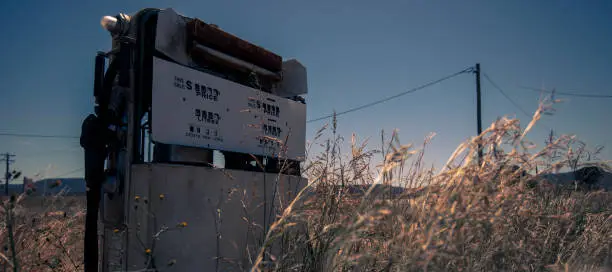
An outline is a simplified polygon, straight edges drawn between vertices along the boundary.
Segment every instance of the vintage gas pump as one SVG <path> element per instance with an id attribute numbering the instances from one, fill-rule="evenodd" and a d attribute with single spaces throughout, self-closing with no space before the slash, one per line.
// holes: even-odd
<path id="1" fill-rule="evenodd" d="M 170 9 L 144 9 L 132 15 L 105 16 L 101 24 L 112 36 L 112 49 L 108 52 L 99 52 L 95 59 L 94 97 L 96 101 L 95 110 L 83 123 L 81 144 L 85 150 L 86 180 L 88 184 L 88 210 L 86 228 L 86 271 L 107 271 L 118 271 L 159 268 L 162 263 L 174 261 L 173 271 L 213 271 L 244 270 L 249 268 L 249 254 L 255 253 L 275 215 L 306 183 L 300 172 L 300 164 L 305 154 L 306 105 L 301 95 L 307 94 L 306 69 L 296 60 L 283 60 L 280 56 L 197 19 L 182 16 Z M 188 222 L 189 227 L 163 232 L 181 222 Z M 102 239 L 100 250 L 96 247 L 98 238 Z"/>

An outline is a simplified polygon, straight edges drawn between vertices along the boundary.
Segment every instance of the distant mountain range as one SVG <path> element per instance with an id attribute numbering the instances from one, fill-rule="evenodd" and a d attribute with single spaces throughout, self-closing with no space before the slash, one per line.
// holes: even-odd
<path id="1" fill-rule="evenodd" d="M 57 179 L 45 179 L 33 182 L 33 189 L 32 195 L 56 195 L 63 191 L 64 195 L 86 195 L 86 187 L 85 182 L 83 178 L 59 178 Z M 9 194 L 20 194 L 24 192 L 24 184 L 9 184 Z M 0 188 L 0 195 L 3 195 L 5 191 L 5 185 L 1 183 Z"/>
<path id="2" fill-rule="evenodd" d="M 586 167 L 578 170 L 574 172 L 569 172 L 563 173 L 542 175 L 542 177 L 552 184 L 557 185 L 574 185 L 577 180 L 581 186 L 585 185 L 589 186 L 593 189 L 604 189 L 608 191 L 612 190 L 612 173 L 606 171 L 600 168 L 596 167 Z"/>
<path id="3" fill-rule="evenodd" d="M 612 191 L 612 173 L 606 171 L 597 167 L 585 167 L 573 172 L 569 172 L 553 174 L 540 175 L 539 177 L 556 186 L 574 186 L 576 181 L 581 188 L 589 187 L 592 190 L 600 189 L 604 189 L 607 191 Z M 426 191 L 426 188 L 410 189 L 397 186 L 391 186 L 380 184 L 375 184 L 371 185 L 350 185 L 346 186 L 347 192 L 356 197 L 362 196 L 366 193 L 368 189 L 374 186 L 372 190 L 372 195 L 380 195 L 384 193 L 388 195 L 390 190 L 391 195 L 397 196 L 405 193 L 410 195 L 417 196 Z M 309 195 L 316 195 L 316 189 L 313 189 L 308 192 Z M 341 189 L 341 185 L 336 185 L 337 189 Z"/>
<path id="4" fill-rule="evenodd" d="M 586 185 L 593 189 L 604 189 L 608 191 L 612 191 L 612 173 L 604 171 L 603 169 L 595 167 L 586 167 L 573 172 L 541 175 L 542 178 L 554 185 L 562 185 L 573 186 L 577 180 L 581 186 Z M 83 178 L 60 178 L 58 179 L 45 179 L 34 182 L 32 195 L 56 195 L 63 191 L 64 195 L 86 195 L 86 186 Z M 378 195 L 383 192 L 388 193 L 390 188 L 392 195 L 399 195 L 403 193 L 410 193 L 417 194 L 422 190 L 407 189 L 402 187 L 394 186 L 390 187 L 380 184 L 375 184 L 373 190 L 373 195 Z M 351 195 L 359 196 L 364 195 L 371 185 L 349 185 L 347 189 Z M 24 188 L 23 184 L 9 184 L 9 194 L 19 194 L 24 192 Z M 4 194 L 5 188 L 4 184 L 0 184 L 0 195 Z M 308 194 L 316 194 L 313 190 Z M 337 185 L 338 189 L 341 187 Z"/>

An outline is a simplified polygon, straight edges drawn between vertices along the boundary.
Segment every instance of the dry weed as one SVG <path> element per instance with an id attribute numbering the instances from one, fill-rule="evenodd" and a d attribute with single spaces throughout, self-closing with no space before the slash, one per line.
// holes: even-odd
<path id="1" fill-rule="evenodd" d="M 284 250 L 277 256 L 271 255 L 269 250 L 263 248 L 253 270 L 296 271 L 604 271 L 612 267 L 612 196 L 611 192 L 586 190 L 576 187 L 551 186 L 544 177 L 563 169 L 574 170 L 584 166 L 595 165 L 608 170 L 607 165 L 594 159 L 584 144 L 572 136 L 551 137 L 540 151 L 525 137 L 543 115 L 550 114 L 553 103 L 559 102 L 551 98 L 542 102 L 526 129 L 521 129 L 518 119 L 500 118 L 478 136 L 460 145 L 439 173 L 424 168 L 423 153 L 431 138 L 427 138 L 420 150 L 414 150 L 411 145 L 401 145 L 395 132 L 387 143 L 384 139 L 381 151 L 365 151 L 365 145 L 356 144 L 353 136 L 350 158 L 343 158 L 339 148 L 342 138 L 336 135 L 336 119 L 332 125 L 332 139 L 323 142 L 324 152 L 308 162 L 306 170 L 311 182 L 269 230 L 267 246 L 280 242 Z M 374 154 L 383 154 L 384 160 L 377 173 L 368 167 Z M 374 183 L 364 193 L 355 195 L 355 188 Z M 389 190 L 391 184 L 404 187 L 403 193 L 394 193 Z M 483 147 L 483 159 L 478 159 L 478 145 Z"/>

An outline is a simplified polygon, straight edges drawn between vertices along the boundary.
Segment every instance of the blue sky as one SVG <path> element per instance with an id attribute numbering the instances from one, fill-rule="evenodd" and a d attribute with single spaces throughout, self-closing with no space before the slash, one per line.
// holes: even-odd
<path id="1" fill-rule="evenodd" d="M 397 93 L 466 68 L 480 62 L 483 70 L 522 107 L 531 112 L 537 108 L 539 93 L 522 90 L 519 86 L 544 87 L 581 93 L 612 94 L 612 2 L 608 1 L 248 1 L 25 1 L 3 1 L 0 5 L 0 61 L 0 132 L 73 135 L 79 136 L 81 121 L 92 109 L 93 58 L 96 51 L 110 48 L 110 39 L 99 23 L 102 16 L 134 12 L 144 7 L 172 8 L 189 17 L 197 17 L 286 57 L 296 57 L 307 67 L 309 79 L 308 119 L 356 106 Z M 438 133 L 425 158 L 431 163 L 444 162 L 457 145 L 475 134 L 475 81 L 473 75 L 466 74 L 440 84 L 368 109 L 339 117 L 339 132 L 348 139 L 353 131 L 361 139 L 372 137 L 372 147 L 378 147 L 380 130 L 399 129 L 401 141 L 419 143 L 431 132 Z M 0 151 L 17 154 L 15 166 L 29 176 L 46 169 L 48 178 L 82 168 L 82 152 L 76 139 L 49 139 L 0 137 Z M 561 133 L 576 134 L 591 145 L 606 145 L 602 159 L 612 159 L 611 99 L 560 97 L 566 99 L 555 116 L 544 118 L 543 123 Z M 483 123 L 485 127 L 499 116 L 516 114 L 522 121 L 528 119 L 487 82 L 483 80 Z M 540 126 L 529 138 L 541 144 L 548 130 Z M 324 122 L 308 124 L 308 140 Z M 69 176 L 81 176 L 83 171 L 76 171 Z"/>

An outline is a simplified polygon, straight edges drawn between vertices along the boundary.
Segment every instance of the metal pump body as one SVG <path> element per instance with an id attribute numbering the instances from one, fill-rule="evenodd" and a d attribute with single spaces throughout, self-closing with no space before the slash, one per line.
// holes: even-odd
<path id="1" fill-rule="evenodd" d="M 109 52 L 98 52 L 95 58 L 94 95 L 96 103 L 94 111 L 83 123 L 81 144 L 85 151 L 86 180 L 88 184 L 88 211 L 86 227 L 86 271 L 128 271 L 140 269 L 156 269 L 171 261 L 176 271 L 210 271 L 245 270 L 274 217 L 306 184 L 306 180 L 301 177 L 300 166 L 305 154 L 306 105 L 303 97 L 307 92 L 306 68 L 296 59 L 285 60 L 272 52 L 228 33 L 215 25 L 180 15 L 171 9 L 143 9 L 131 15 L 104 16 L 102 26 L 111 33 L 112 47 Z M 101 248 L 95 248 L 98 239 L 102 239 Z M 253 224 L 264 227 L 254 230 Z"/>

